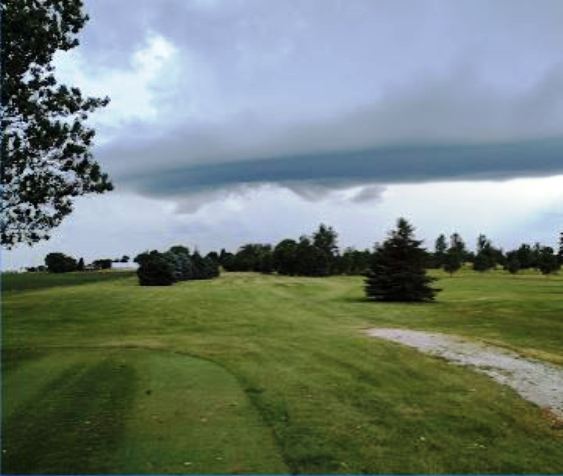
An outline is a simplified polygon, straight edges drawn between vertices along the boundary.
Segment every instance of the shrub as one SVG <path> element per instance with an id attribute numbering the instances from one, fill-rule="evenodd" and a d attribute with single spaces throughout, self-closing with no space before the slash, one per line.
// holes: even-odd
<path id="1" fill-rule="evenodd" d="M 139 282 L 141 286 L 167 286 L 173 284 L 175 281 L 175 271 L 174 267 L 170 261 L 164 254 L 154 251 L 150 253 L 144 253 L 139 261 L 138 261 L 140 265 L 137 271 Z"/>

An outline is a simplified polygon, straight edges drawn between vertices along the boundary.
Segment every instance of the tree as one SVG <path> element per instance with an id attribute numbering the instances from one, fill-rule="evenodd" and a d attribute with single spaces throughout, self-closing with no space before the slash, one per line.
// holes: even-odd
<path id="1" fill-rule="evenodd" d="M 522 244 L 516 251 L 516 257 L 520 264 L 522 269 L 527 269 L 532 268 L 536 266 L 536 257 L 530 245 L 528 244 Z"/>
<path id="2" fill-rule="evenodd" d="M 554 252 L 553 248 L 548 246 L 540 247 L 538 254 L 537 266 L 541 273 L 545 275 L 549 275 L 559 270 L 561 266 L 558 257 Z"/>
<path id="3" fill-rule="evenodd" d="M 449 273 L 451 276 L 461 268 L 462 264 L 462 260 L 460 255 L 458 251 L 453 248 L 449 248 L 444 257 L 442 266 L 445 272 Z"/>
<path id="4" fill-rule="evenodd" d="M 296 275 L 316 277 L 327 276 L 330 272 L 330 258 L 325 251 L 313 244 L 308 236 L 301 236 L 297 245 L 295 257 L 296 263 Z"/>
<path id="5" fill-rule="evenodd" d="M 165 255 L 156 251 L 148 253 L 143 253 L 137 257 L 140 265 L 137 271 L 139 282 L 141 286 L 168 286 L 173 284 L 175 280 L 174 275 L 174 268 Z"/>
<path id="6" fill-rule="evenodd" d="M 207 279 L 211 279 L 219 276 L 219 265 L 215 261 L 208 257 L 202 257 L 198 251 L 195 251 L 191 257 L 193 265 L 194 270 L 192 279 L 202 280 Z"/>
<path id="7" fill-rule="evenodd" d="M 128 263 L 130 259 L 130 257 L 126 255 L 123 255 L 121 259 L 118 261 L 121 263 Z"/>
<path id="8" fill-rule="evenodd" d="M 100 166 L 93 159 L 91 152 L 95 132 L 85 124 L 90 113 L 108 104 L 109 98 L 83 97 L 79 89 L 57 83 L 54 75 L 53 56 L 58 51 L 66 51 L 78 46 L 77 35 L 89 18 L 83 12 L 82 0 L 3 0 L 0 4 L 2 43 L 0 62 L 1 75 L 0 124 L 2 135 L 0 146 L 1 206 L 2 220 L 0 226 L 1 244 L 10 247 L 21 242 L 31 244 L 49 237 L 50 230 L 58 225 L 72 210 L 74 197 L 90 193 L 102 193 L 113 189 L 108 176 L 100 171 Z"/>
<path id="9" fill-rule="evenodd" d="M 273 266 L 279 274 L 286 275 L 293 275 L 297 274 L 298 263 L 297 260 L 297 249 L 298 245 L 296 241 L 291 239 L 284 239 L 275 246 L 273 253 Z"/>
<path id="10" fill-rule="evenodd" d="M 483 272 L 491 269 L 496 266 L 496 251 L 492 246 L 491 241 L 487 239 L 486 235 L 480 234 L 477 241 L 477 252 L 474 259 L 473 264 L 473 269 L 477 271 Z"/>
<path id="11" fill-rule="evenodd" d="M 559 245 L 558 256 L 560 264 L 562 264 L 563 266 L 563 232 L 560 232 L 559 241 Z"/>
<path id="12" fill-rule="evenodd" d="M 506 270 L 511 274 L 516 274 L 521 268 L 521 264 L 518 258 L 517 252 L 513 251 L 507 253 L 507 258 L 504 267 L 505 271 Z"/>
<path id="13" fill-rule="evenodd" d="M 337 238 L 338 236 L 336 232 L 332 227 L 320 224 L 318 230 L 313 235 L 312 245 L 322 251 L 326 258 L 324 258 L 322 262 L 326 261 L 328 266 L 326 274 L 333 274 L 335 262 L 339 252 L 337 242 Z"/>
<path id="14" fill-rule="evenodd" d="M 371 266 L 368 272 L 365 284 L 365 291 L 368 298 L 375 301 L 403 301 L 407 302 L 422 301 L 432 301 L 439 290 L 429 286 L 435 279 L 427 275 L 424 265 L 425 259 L 425 251 L 421 246 L 422 241 L 414 239 L 414 229 L 404 218 L 400 218 L 397 223 L 397 228 L 391 232 L 388 238 L 382 245 L 378 245 L 374 254 Z"/>
<path id="15" fill-rule="evenodd" d="M 337 258 L 337 262 L 336 271 L 341 274 L 354 275 L 363 275 L 368 271 L 371 260 L 371 254 L 369 250 L 360 251 L 353 248 L 346 248 L 340 257 Z"/>
<path id="16" fill-rule="evenodd" d="M 434 262 L 434 266 L 438 268 L 442 267 L 445 263 L 446 253 L 448 248 L 445 234 L 440 234 L 436 240 L 435 243 Z"/>
<path id="17" fill-rule="evenodd" d="M 81 257 L 78 262 L 77 265 L 76 270 L 79 271 L 83 271 L 85 270 L 85 266 L 84 259 Z"/>
<path id="18" fill-rule="evenodd" d="M 62 253 L 56 252 L 54 253 L 49 253 L 45 258 L 45 264 L 49 272 L 58 273 L 62 273 L 74 271 L 77 269 L 77 263 L 75 259 Z"/>
<path id="19" fill-rule="evenodd" d="M 111 259 L 105 258 L 107 259 L 99 259 L 95 260 L 92 262 L 92 266 L 96 269 L 100 270 L 111 269 L 112 267 L 113 260 Z"/>

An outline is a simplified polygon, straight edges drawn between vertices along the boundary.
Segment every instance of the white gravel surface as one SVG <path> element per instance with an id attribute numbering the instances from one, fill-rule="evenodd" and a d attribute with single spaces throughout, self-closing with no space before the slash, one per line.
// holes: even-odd
<path id="1" fill-rule="evenodd" d="M 502 384 L 510 386 L 524 398 L 538 405 L 543 408 L 547 408 L 557 416 L 563 419 L 563 368 L 537 360 L 525 358 L 509 350 L 473 341 L 458 337 L 439 333 L 387 328 L 377 328 L 367 330 L 367 334 L 372 337 L 381 338 L 415 348 L 430 355 L 442 357 L 456 364 L 470 367 L 491 377 Z"/>

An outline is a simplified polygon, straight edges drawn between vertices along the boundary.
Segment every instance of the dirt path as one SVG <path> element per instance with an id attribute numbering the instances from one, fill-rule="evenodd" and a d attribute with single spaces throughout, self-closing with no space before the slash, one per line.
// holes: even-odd
<path id="1" fill-rule="evenodd" d="M 369 336 L 380 338 L 410 346 L 430 355 L 442 357 L 458 365 L 468 366 L 488 375 L 498 382 L 510 386 L 524 398 L 538 405 L 543 408 L 547 408 L 560 418 L 563 418 L 563 369 L 558 366 L 536 360 L 524 358 L 513 352 L 505 349 L 444 334 L 403 329 L 377 328 L 366 330 Z"/>

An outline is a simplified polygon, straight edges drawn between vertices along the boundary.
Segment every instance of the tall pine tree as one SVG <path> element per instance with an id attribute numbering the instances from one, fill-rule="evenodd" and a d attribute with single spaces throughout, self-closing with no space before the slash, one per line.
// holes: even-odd
<path id="1" fill-rule="evenodd" d="M 365 282 L 365 291 L 368 298 L 375 301 L 396 301 L 403 302 L 432 301 L 439 290 L 429 285 L 436 279 L 426 275 L 425 262 L 425 251 L 421 246 L 422 242 L 414 238 L 414 229 L 404 218 L 400 218 L 397 223 L 397 228 L 391 232 L 387 240 L 381 245 L 377 246 L 370 269 Z"/>

